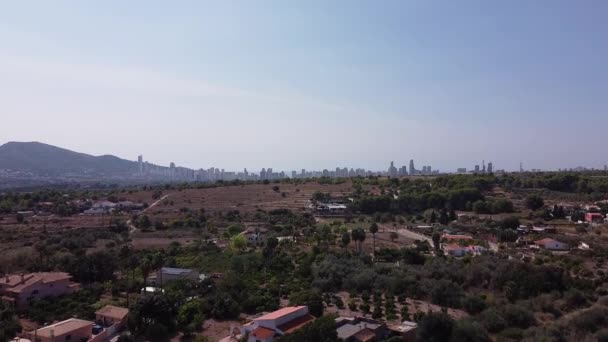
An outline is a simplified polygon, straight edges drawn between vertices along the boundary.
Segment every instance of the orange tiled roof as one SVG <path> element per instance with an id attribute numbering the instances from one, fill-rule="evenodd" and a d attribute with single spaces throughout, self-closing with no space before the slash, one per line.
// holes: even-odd
<path id="1" fill-rule="evenodd" d="M 23 277 L 20 275 L 8 275 L 8 283 L 6 276 L 0 278 L 0 284 L 4 284 L 9 286 L 8 291 L 13 292 L 20 292 L 39 282 L 46 283 L 50 283 L 66 279 L 70 279 L 71 277 L 68 273 L 62 272 L 40 272 L 36 273 L 24 274 Z"/>
<path id="2" fill-rule="evenodd" d="M 266 339 L 270 337 L 272 337 L 277 333 L 273 330 L 268 328 L 263 327 L 259 327 L 252 331 L 252 336 L 256 337 L 256 339 Z"/>
<path id="3" fill-rule="evenodd" d="M 471 240 L 472 238 L 471 236 L 459 234 L 452 235 L 450 234 L 446 234 L 442 236 L 445 238 L 449 240 Z"/>
<path id="4" fill-rule="evenodd" d="M 118 320 L 122 320 L 123 319 L 128 315 L 129 311 L 127 308 L 119 307 L 110 305 L 106 305 L 106 306 L 97 311 L 96 310 L 96 314 L 111 318 Z"/>
<path id="5" fill-rule="evenodd" d="M 270 313 L 264 315 L 255 319 L 256 320 L 273 320 L 278 319 L 285 316 L 297 311 L 302 310 L 300 309 L 305 308 L 305 306 L 300 306 L 296 307 L 286 307 Z"/>
<path id="6" fill-rule="evenodd" d="M 277 327 L 277 328 L 285 333 L 291 333 L 301 328 L 310 322 L 315 321 L 315 317 L 309 314 L 302 316 L 288 322 Z"/>
<path id="7" fill-rule="evenodd" d="M 553 242 L 559 242 L 555 240 L 550 238 L 543 238 L 543 239 L 535 241 L 535 244 L 542 245 Z"/>
<path id="8" fill-rule="evenodd" d="M 37 336 L 49 337 L 50 339 L 52 333 L 55 336 L 61 336 L 84 327 L 90 326 L 92 330 L 93 322 L 79 319 L 72 318 L 67 320 L 60 322 L 41 328 L 36 331 Z M 35 332 L 31 332 L 32 336 Z"/>
<path id="9" fill-rule="evenodd" d="M 356 340 L 364 342 L 373 341 L 375 337 L 375 333 L 370 329 L 364 329 L 360 331 L 353 336 Z"/>

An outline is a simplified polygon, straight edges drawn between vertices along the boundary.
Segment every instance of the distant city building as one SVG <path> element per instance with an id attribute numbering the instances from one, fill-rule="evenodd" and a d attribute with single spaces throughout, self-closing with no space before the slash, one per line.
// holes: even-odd
<path id="1" fill-rule="evenodd" d="M 144 156 L 140 155 L 138 157 L 138 166 L 139 174 L 142 175 L 143 175 L 144 171 L 143 164 L 143 157 Z"/>
<path id="2" fill-rule="evenodd" d="M 392 161 L 391 160 L 390 165 L 388 171 L 389 176 L 394 177 L 398 176 L 397 175 L 397 169 L 394 165 L 394 162 Z"/>
<path id="3" fill-rule="evenodd" d="M 487 173 L 493 173 L 493 163 L 491 162 L 489 162 L 487 168 Z"/>
<path id="4" fill-rule="evenodd" d="M 465 168 L 458 168 L 457 171 L 457 173 L 466 173 L 467 171 L 467 169 Z"/>
<path id="5" fill-rule="evenodd" d="M 480 171 L 480 167 L 479 165 L 475 165 L 474 170 L 475 173 L 479 173 Z"/>
<path id="6" fill-rule="evenodd" d="M 416 170 L 414 165 L 414 161 L 415 160 L 411 159 L 409 165 L 409 171 L 410 169 L 409 173 L 410 175 L 414 175 L 416 174 Z"/>

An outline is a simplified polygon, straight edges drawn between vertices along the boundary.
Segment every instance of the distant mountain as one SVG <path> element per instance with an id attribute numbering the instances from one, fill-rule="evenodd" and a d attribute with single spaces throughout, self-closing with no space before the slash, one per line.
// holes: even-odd
<path id="1" fill-rule="evenodd" d="M 26 170 L 48 172 L 67 172 L 90 173 L 106 174 L 129 173 L 137 172 L 137 162 L 125 160 L 111 155 L 95 156 L 76 152 L 43 143 L 35 142 L 10 142 L 0 146 L 0 169 L 22 170 Z"/>

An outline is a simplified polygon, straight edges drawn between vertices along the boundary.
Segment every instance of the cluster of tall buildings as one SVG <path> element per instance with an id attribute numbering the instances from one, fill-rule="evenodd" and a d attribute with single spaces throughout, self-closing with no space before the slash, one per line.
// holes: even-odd
<path id="1" fill-rule="evenodd" d="M 334 171 L 326 169 L 309 171 L 305 169 L 291 171 L 290 175 L 283 171 L 278 172 L 273 170 L 273 168 L 262 168 L 259 173 L 249 172 L 246 168 L 241 172 L 226 171 L 223 169 L 212 167 L 208 169 L 203 169 L 195 170 L 183 167 L 178 167 L 172 162 L 169 167 L 160 166 L 143 161 L 143 155 L 138 157 L 138 167 L 137 174 L 141 177 L 151 179 L 171 181 L 196 181 L 207 182 L 241 180 L 272 180 L 288 178 L 300 179 L 326 177 L 331 178 L 340 178 L 376 176 L 386 176 L 395 177 L 411 175 L 427 175 L 438 174 L 439 170 L 432 170 L 432 166 L 422 166 L 422 170 L 417 170 L 414 164 L 414 160 L 410 160 L 409 168 L 404 165 L 399 168 L 395 167 L 394 162 L 391 161 L 388 171 L 373 171 L 360 168 L 336 167 Z M 491 170 L 491 162 L 489 166 Z"/>
<path id="2" fill-rule="evenodd" d="M 485 160 L 484 159 L 481 166 L 478 164 L 475 165 L 473 170 L 469 170 L 470 173 L 483 173 L 483 174 L 487 173 L 491 173 L 495 172 L 492 162 L 489 162 L 486 167 Z M 467 169 L 465 168 L 458 168 L 456 173 L 467 173 Z"/>
<path id="3" fill-rule="evenodd" d="M 397 169 L 395 166 L 393 161 L 391 161 L 388 171 L 386 175 L 393 177 L 412 175 L 428 175 L 437 174 L 440 172 L 437 170 L 432 170 L 432 167 L 428 165 L 426 166 L 422 166 L 422 170 L 416 170 L 413 158 L 409 163 L 409 169 L 404 165 Z"/>

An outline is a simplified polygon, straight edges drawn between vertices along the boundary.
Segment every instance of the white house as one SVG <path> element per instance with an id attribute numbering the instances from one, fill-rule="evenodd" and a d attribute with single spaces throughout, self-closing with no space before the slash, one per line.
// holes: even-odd
<path id="1" fill-rule="evenodd" d="M 155 285 L 160 285 L 165 284 L 172 281 L 179 280 L 184 280 L 199 281 L 199 272 L 189 269 L 176 268 L 162 267 L 161 269 L 157 270 L 156 274 L 149 277 L 148 280 L 148 284 Z"/>

